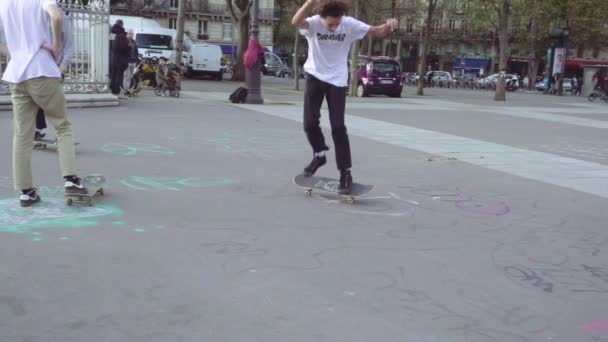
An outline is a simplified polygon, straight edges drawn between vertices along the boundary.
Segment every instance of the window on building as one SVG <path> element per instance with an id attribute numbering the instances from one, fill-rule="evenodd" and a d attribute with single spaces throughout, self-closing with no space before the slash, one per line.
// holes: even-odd
<path id="1" fill-rule="evenodd" d="M 450 20 L 449 23 L 449 28 L 453 30 L 454 29 L 456 29 L 456 21 L 454 20 Z"/>
<path id="2" fill-rule="evenodd" d="M 177 19 L 175 18 L 170 18 L 169 21 L 169 28 L 172 29 L 177 29 Z"/>
<path id="3" fill-rule="evenodd" d="M 170 7 L 173 8 L 178 8 L 179 6 L 179 0 L 170 0 Z"/>
<path id="4" fill-rule="evenodd" d="M 409 33 L 413 32 L 413 24 L 408 22 L 407 25 L 407 32 Z"/>
<path id="5" fill-rule="evenodd" d="M 203 34 L 207 34 L 208 30 L 208 21 L 204 20 L 199 20 L 198 23 L 198 33 L 199 35 Z"/>
<path id="6" fill-rule="evenodd" d="M 151 0 L 145 0 L 144 3 L 145 6 L 151 6 L 153 1 Z"/>
<path id="7" fill-rule="evenodd" d="M 233 38 L 233 27 L 232 23 L 224 23 L 223 26 L 223 40 L 227 41 L 231 41 Z"/>
<path id="8" fill-rule="evenodd" d="M 467 25 L 468 25 L 467 21 L 465 20 L 464 19 L 461 23 L 461 28 L 463 32 L 464 33 L 466 34 L 468 29 Z"/>

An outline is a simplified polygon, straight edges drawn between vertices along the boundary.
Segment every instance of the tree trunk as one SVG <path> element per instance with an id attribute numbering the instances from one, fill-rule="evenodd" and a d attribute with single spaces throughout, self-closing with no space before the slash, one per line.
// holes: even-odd
<path id="1" fill-rule="evenodd" d="M 249 12 L 241 17 L 241 19 L 238 24 L 239 24 L 239 42 L 237 58 L 236 63 L 234 67 L 234 72 L 232 77 L 232 81 L 245 81 L 245 69 L 243 61 L 243 57 L 248 46 L 251 16 Z"/>
<path id="2" fill-rule="evenodd" d="M 300 33 L 298 28 L 296 26 L 295 35 L 293 53 L 293 63 L 292 72 L 294 79 L 294 89 L 296 90 L 300 90 L 300 84 L 299 61 L 299 47 Z"/>
<path id="3" fill-rule="evenodd" d="M 358 79 L 357 74 L 358 67 L 359 45 L 359 41 L 354 41 L 351 51 L 350 79 L 350 96 L 357 96 Z M 355 18 L 359 18 L 359 0 L 354 0 L 354 14 Z"/>
<path id="4" fill-rule="evenodd" d="M 498 32 L 499 36 L 499 44 L 500 48 L 499 55 L 499 75 L 497 78 L 496 90 L 494 100 L 497 101 L 506 101 L 506 72 L 508 53 L 508 48 L 509 44 L 508 39 L 509 0 L 502 0 L 502 3 L 498 18 L 499 24 Z"/>
<path id="5" fill-rule="evenodd" d="M 178 8 L 177 27 L 176 48 L 175 59 L 174 63 L 176 64 L 179 70 L 181 70 L 183 64 L 182 55 L 184 44 L 183 45 L 184 39 L 184 33 L 185 11 L 186 1 L 183 0 L 179 2 Z"/>
<path id="6" fill-rule="evenodd" d="M 535 88 L 535 84 L 536 76 L 538 71 L 537 52 L 537 48 L 538 32 L 537 23 L 538 9 L 537 0 L 532 0 L 530 36 L 531 38 L 530 51 L 528 63 L 528 76 L 529 82 L 528 87 L 531 91 Z"/>
<path id="7" fill-rule="evenodd" d="M 424 91 L 423 91 L 426 79 L 425 77 L 426 71 L 425 73 L 426 65 L 427 51 L 431 36 L 431 31 L 433 15 L 434 10 L 438 0 L 429 0 L 427 16 L 424 29 L 421 33 L 420 48 L 420 52 L 418 69 L 419 79 L 417 87 L 417 96 L 424 96 Z"/>
<path id="8" fill-rule="evenodd" d="M 415 93 L 419 96 L 424 96 L 424 87 L 426 80 L 425 74 L 426 64 L 426 48 L 425 39 L 421 39 L 420 43 L 419 52 L 418 74 L 419 76 L 417 87 L 417 92 Z"/>

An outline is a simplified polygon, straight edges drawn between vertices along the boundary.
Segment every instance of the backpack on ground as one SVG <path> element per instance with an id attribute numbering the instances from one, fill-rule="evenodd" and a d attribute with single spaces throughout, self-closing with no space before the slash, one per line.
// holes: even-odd
<path id="1" fill-rule="evenodd" d="M 247 89 L 243 87 L 240 87 L 234 91 L 230 96 L 229 100 L 233 103 L 244 103 L 247 97 L 248 93 Z"/>

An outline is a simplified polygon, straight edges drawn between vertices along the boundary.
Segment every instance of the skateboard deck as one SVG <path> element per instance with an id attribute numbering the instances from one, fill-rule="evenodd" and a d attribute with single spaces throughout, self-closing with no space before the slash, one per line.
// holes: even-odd
<path id="1" fill-rule="evenodd" d="M 89 206 L 93 206 L 93 198 L 97 196 L 104 196 L 104 191 L 103 187 L 106 183 L 106 177 L 100 174 L 93 174 L 87 176 L 82 179 L 82 184 L 87 188 L 88 192 L 87 194 L 66 194 L 65 196 L 67 197 L 66 204 L 69 206 L 79 203 L 80 204 L 84 204 Z"/>
<path id="2" fill-rule="evenodd" d="M 298 175 L 292 180 L 295 184 L 305 189 L 305 194 L 311 196 L 313 191 L 318 191 L 346 198 L 347 202 L 353 204 L 356 199 L 373 191 L 375 187 L 374 185 L 366 185 L 358 183 L 352 183 L 350 194 L 339 194 L 338 191 L 339 181 L 335 179 L 324 177 Z"/>
<path id="3" fill-rule="evenodd" d="M 58 147 L 57 140 L 43 139 L 35 139 L 33 148 L 36 149 L 46 149 L 50 146 L 55 147 L 56 149 L 57 145 Z M 79 143 L 75 142 L 74 144 L 75 146 L 79 145 Z"/>

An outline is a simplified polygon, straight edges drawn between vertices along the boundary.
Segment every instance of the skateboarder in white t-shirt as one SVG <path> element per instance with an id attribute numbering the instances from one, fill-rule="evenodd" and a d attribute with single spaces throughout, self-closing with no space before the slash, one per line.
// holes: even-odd
<path id="1" fill-rule="evenodd" d="M 348 79 L 348 71 L 347 62 L 352 43 L 365 37 L 368 33 L 380 38 L 394 31 L 398 26 L 398 21 L 394 19 L 388 19 L 385 24 L 378 26 L 371 26 L 346 15 L 349 7 L 344 1 L 336 0 L 308 0 L 299 10 L 292 19 L 292 24 L 300 28 L 300 33 L 306 37 L 309 45 L 307 61 L 304 66 L 306 74 L 306 84 L 304 98 L 304 129 L 314 152 L 313 160 L 304 170 L 304 175 L 311 176 L 322 166 L 326 163 L 325 151 L 329 150 L 320 127 L 320 112 L 324 97 L 327 98 L 330 120 L 335 148 L 336 160 L 340 175 L 339 193 L 348 194 L 352 185 L 350 145 L 344 118 L 345 112 L 346 90 Z M 314 9 L 319 15 L 308 17 Z"/>

